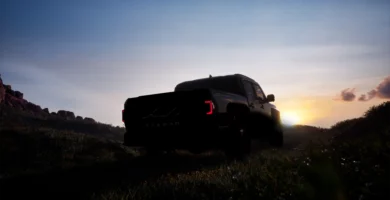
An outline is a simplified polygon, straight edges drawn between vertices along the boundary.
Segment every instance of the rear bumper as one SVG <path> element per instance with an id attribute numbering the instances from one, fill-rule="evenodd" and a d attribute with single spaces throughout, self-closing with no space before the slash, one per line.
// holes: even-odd
<path id="1" fill-rule="evenodd" d="M 204 150 L 209 149 L 220 148 L 225 143 L 227 127 L 223 126 L 211 125 L 206 126 L 186 126 L 178 128 L 179 127 L 153 128 L 146 128 L 130 130 L 128 129 L 124 136 L 124 145 L 132 147 L 149 147 L 165 149 L 195 149 Z"/>

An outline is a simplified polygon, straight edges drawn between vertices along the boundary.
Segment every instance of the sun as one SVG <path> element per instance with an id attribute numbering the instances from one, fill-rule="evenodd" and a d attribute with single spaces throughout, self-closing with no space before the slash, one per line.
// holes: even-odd
<path id="1" fill-rule="evenodd" d="M 295 125 L 299 123 L 300 123 L 301 119 L 299 115 L 295 112 L 291 112 L 291 111 L 289 112 L 283 112 L 281 113 L 281 117 L 282 123 L 289 125 Z"/>

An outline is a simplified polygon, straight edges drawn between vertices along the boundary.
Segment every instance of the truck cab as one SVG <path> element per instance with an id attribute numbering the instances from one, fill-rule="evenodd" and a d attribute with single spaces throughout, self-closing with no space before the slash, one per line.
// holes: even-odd
<path id="1" fill-rule="evenodd" d="M 275 101 L 275 96 L 272 94 L 266 95 L 260 85 L 254 80 L 244 75 L 240 74 L 235 74 L 231 75 L 212 77 L 206 78 L 183 82 L 177 85 L 174 91 L 183 91 L 197 89 L 211 89 L 222 92 L 220 93 L 216 93 L 217 95 L 223 93 L 228 95 L 227 100 L 231 102 L 246 104 L 250 112 L 260 113 L 268 116 L 272 116 L 272 109 L 277 109 L 271 102 Z M 230 95 L 239 95 L 234 98 Z M 243 98 L 241 97 L 245 97 L 245 102 L 242 102 Z"/>
<path id="2" fill-rule="evenodd" d="M 187 81 L 177 84 L 173 92 L 164 93 L 128 98 L 125 102 L 122 118 L 125 123 L 126 131 L 124 144 L 128 146 L 144 146 L 155 149 L 182 149 L 194 152 L 201 152 L 212 149 L 223 149 L 229 155 L 249 153 L 248 144 L 252 139 L 269 138 L 275 146 L 281 146 L 283 142 L 283 134 L 281 128 L 279 112 L 272 103 L 275 99 L 274 94 L 266 95 L 258 83 L 252 79 L 241 74 L 233 74 L 224 76 L 210 77 Z"/>

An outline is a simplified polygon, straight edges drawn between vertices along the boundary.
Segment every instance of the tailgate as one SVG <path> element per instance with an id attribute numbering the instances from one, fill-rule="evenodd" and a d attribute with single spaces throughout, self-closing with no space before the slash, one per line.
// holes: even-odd
<path id="1" fill-rule="evenodd" d="M 125 109 L 123 112 L 123 119 L 127 128 L 152 128 L 157 126 L 168 127 L 172 127 L 192 124 L 196 121 L 197 122 L 208 119 L 213 115 L 214 105 L 212 102 L 212 96 L 209 90 L 205 89 L 200 90 L 182 91 L 143 96 L 128 99 L 125 104 Z"/>

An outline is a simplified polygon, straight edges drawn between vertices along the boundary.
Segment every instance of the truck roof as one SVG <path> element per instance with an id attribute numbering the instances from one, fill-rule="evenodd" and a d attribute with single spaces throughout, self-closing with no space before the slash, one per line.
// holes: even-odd
<path id="1" fill-rule="evenodd" d="M 249 77 L 241 74 L 235 74 L 231 76 L 236 76 L 241 78 L 246 79 L 252 82 L 256 82 L 256 81 Z"/>
<path id="2" fill-rule="evenodd" d="M 175 91 L 180 90 L 184 90 L 202 88 L 210 88 L 224 91 L 229 92 L 242 94 L 241 86 L 239 82 L 240 77 L 241 79 L 246 79 L 254 82 L 254 80 L 244 75 L 240 74 L 232 74 L 230 75 L 224 75 L 212 77 L 197 79 L 186 81 L 180 83 L 175 87 Z"/>
<path id="3" fill-rule="evenodd" d="M 177 86 L 181 84 L 193 82 L 192 83 L 203 81 L 205 80 L 216 79 L 233 79 L 242 78 L 247 79 L 251 81 L 255 82 L 255 81 L 247 76 L 244 76 L 246 75 L 236 73 L 236 74 L 225 75 L 215 76 L 210 77 L 206 78 L 195 79 L 187 81 L 182 82 L 177 85 Z"/>

